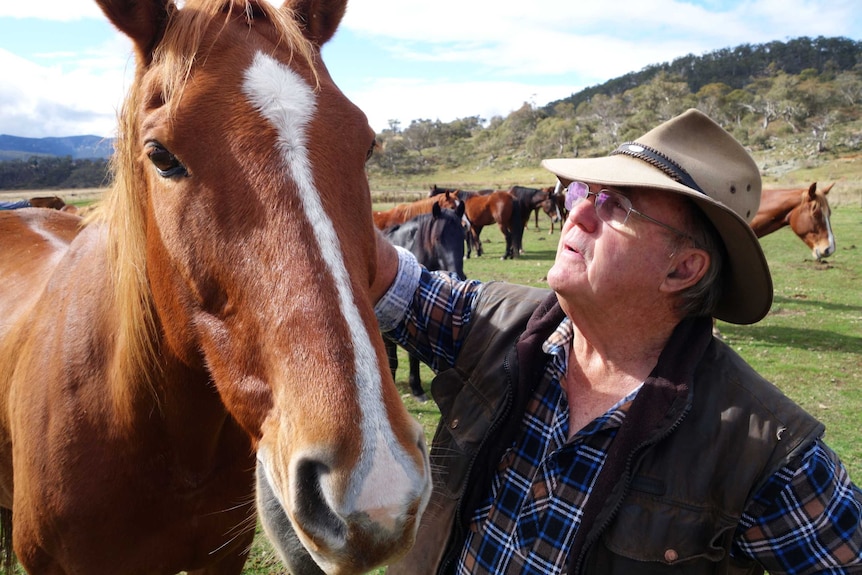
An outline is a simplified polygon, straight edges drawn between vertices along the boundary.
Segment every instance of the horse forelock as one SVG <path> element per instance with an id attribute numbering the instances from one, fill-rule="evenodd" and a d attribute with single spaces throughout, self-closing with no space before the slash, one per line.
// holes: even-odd
<path id="1" fill-rule="evenodd" d="M 310 41 L 304 37 L 290 10 L 280 10 L 268 2 L 261 0 L 188 0 L 182 9 L 173 11 L 164 36 L 152 53 L 153 65 L 159 65 L 165 104 L 170 115 L 181 100 L 183 90 L 197 62 L 201 59 L 205 60 L 207 45 L 203 42 L 212 23 L 221 17 L 223 29 L 234 19 L 241 18 L 251 31 L 258 22 L 271 24 L 277 35 L 275 42 L 280 49 L 290 49 L 291 57 L 298 56 L 314 72 L 315 50 Z"/>
<path id="2" fill-rule="evenodd" d="M 114 304 L 119 326 L 117 341 L 118 355 L 113 368 L 117 385 L 112 391 L 118 407 L 131 405 L 127 400 L 143 385 L 152 392 L 151 382 L 158 373 L 155 344 L 158 330 L 154 314 L 153 297 L 148 281 L 146 258 L 146 212 L 149 193 L 142 158 L 138 112 L 146 101 L 153 98 L 151 84 L 143 81 L 145 74 L 158 73 L 159 95 L 170 119 L 176 114 L 186 85 L 196 65 L 205 61 L 207 33 L 213 22 L 220 18 L 222 30 L 233 19 L 239 17 L 251 28 L 258 22 L 270 23 L 277 34 L 276 45 L 291 48 L 291 58 L 296 57 L 307 63 L 314 74 L 315 49 L 303 35 L 291 11 L 278 9 L 267 2 L 252 0 L 188 0 L 183 8 L 172 11 L 164 34 L 147 61 L 138 60 L 135 80 L 129 89 L 118 116 L 118 131 L 111 163 L 114 183 L 107 192 L 100 212 L 93 216 L 94 221 L 106 223 L 108 230 L 108 257 L 112 272 Z"/>

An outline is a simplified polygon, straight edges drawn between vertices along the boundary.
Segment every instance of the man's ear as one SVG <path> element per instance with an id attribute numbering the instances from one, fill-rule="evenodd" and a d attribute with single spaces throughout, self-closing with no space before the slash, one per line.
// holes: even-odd
<path id="1" fill-rule="evenodd" d="M 705 275 L 710 263 L 710 256 L 705 250 L 694 248 L 684 248 L 673 256 L 668 272 L 661 286 L 662 290 L 670 292 L 682 291 L 696 284 Z"/>

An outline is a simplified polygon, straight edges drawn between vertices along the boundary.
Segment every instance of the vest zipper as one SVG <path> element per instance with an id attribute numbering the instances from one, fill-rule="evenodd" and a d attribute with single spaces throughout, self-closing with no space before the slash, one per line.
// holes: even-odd
<path id="1" fill-rule="evenodd" d="M 626 476 L 620 496 L 616 499 L 613 508 L 599 528 L 593 531 L 593 536 L 588 537 L 584 542 L 583 548 L 570 574 L 576 574 L 580 573 L 587 554 L 603 532 L 607 529 L 615 517 L 627 495 L 632 481 L 633 461 L 635 454 L 640 453 L 646 448 L 659 442 L 668 436 L 679 427 L 692 408 L 691 401 L 687 400 L 686 405 L 680 415 L 671 426 L 665 429 L 665 431 L 651 439 L 646 440 L 639 445 L 628 455 L 626 465 Z"/>

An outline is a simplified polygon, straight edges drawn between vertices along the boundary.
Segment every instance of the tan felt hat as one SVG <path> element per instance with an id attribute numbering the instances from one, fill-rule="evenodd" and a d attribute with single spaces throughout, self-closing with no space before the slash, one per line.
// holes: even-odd
<path id="1" fill-rule="evenodd" d="M 694 201 L 712 223 L 722 238 L 727 254 L 723 275 L 724 291 L 714 317 L 736 324 L 752 324 L 763 318 L 771 308 L 773 287 L 768 265 L 759 242 L 749 224 L 759 208 L 761 193 L 761 177 L 755 161 L 732 136 L 702 112 L 692 109 L 654 128 L 635 141 L 622 144 L 607 157 L 593 158 L 545 159 L 541 165 L 566 183 L 575 180 L 618 187 L 630 187 L 660 189 L 685 195 Z"/>

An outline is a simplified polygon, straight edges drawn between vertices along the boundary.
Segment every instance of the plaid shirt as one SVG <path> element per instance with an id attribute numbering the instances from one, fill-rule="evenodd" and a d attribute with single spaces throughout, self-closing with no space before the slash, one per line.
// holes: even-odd
<path id="1" fill-rule="evenodd" d="M 551 356 L 536 392 L 527 406 L 516 440 L 501 459 L 485 502 L 473 512 L 457 568 L 458 573 L 482 573 L 555 574 L 565 572 L 570 546 L 580 525 L 581 513 L 637 389 L 568 440 L 568 402 L 561 385 L 572 337 L 572 325 L 566 318 L 542 347 Z M 777 471 L 748 504 L 761 510 L 757 515 L 744 514 L 737 528 L 732 552 L 735 556 L 752 558 L 772 574 L 862 573 L 862 493 L 851 481 L 834 451 L 818 441 L 798 460 Z M 390 292 L 378 303 L 378 316 L 387 335 L 415 350 L 436 372 L 452 365 L 460 347 L 460 339 L 482 285 L 475 281 L 461 282 L 446 273 L 425 271 L 406 253 L 400 252 L 399 276 Z"/>

